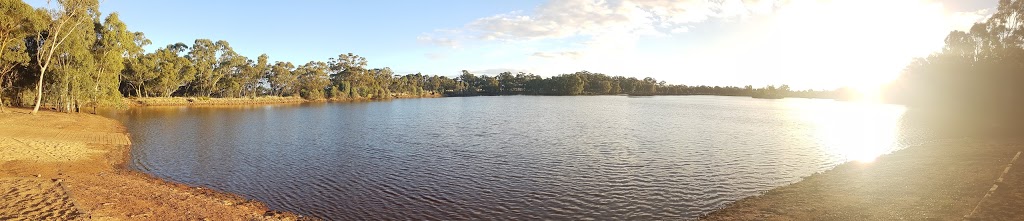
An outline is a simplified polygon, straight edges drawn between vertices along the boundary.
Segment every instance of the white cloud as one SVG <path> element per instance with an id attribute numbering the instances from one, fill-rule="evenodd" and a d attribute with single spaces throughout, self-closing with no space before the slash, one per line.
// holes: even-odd
<path id="1" fill-rule="evenodd" d="M 439 53 L 427 53 L 423 55 L 425 56 L 431 60 L 439 60 L 444 59 L 448 56 L 447 54 Z"/>
<path id="2" fill-rule="evenodd" d="M 420 41 L 450 47 L 459 47 L 459 42 L 470 42 L 460 58 L 477 59 L 473 68 L 484 70 L 493 67 L 520 67 L 545 76 L 582 70 L 639 77 L 651 76 L 674 83 L 734 85 L 751 84 L 786 84 L 806 88 L 827 88 L 850 83 L 867 84 L 890 78 L 902 68 L 911 57 L 925 55 L 941 47 L 945 34 L 954 29 L 964 30 L 991 14 L 990 10 L 959 12 L 930 0 L 625 0 L 552 0 L 529 12 L 517 11 L 476 19 L 457 30 L 443 30 L 421 36 Z M 660 42 L 656 49 L 650 49 L 651 42 Z M 699 29 L 704 27 L 717 27 L 711 31 Z M 641 42 L 647 44 L 645 49 L 640 49 Z"/>
<path id="3" fill-rule="evenodd" d="M 573 59 L 578 58 L 581 56 L 581 52 L 575 51 L 564 51 L 560 52 L 536 52 L 531 55 L 535 57 L 548 58 L 569 58 Z"/>
<path id="4" fill-rule="evenodd" d="M 975 23 L 980 22 L 986 19 L 993 14 L 993 9 L 981 9 L 976 11 L 960 12 L 954 12 L 949 15 L 947 19 L 947 23 L 949 23 L 952 29 L 964 31 L 968 31 Z"/>
<path id="5" fill-rule="evenodd" d="M 530 73 L 530 71 L 528 70 L 523 69 L 505 68 L 494 68 L 494 69 L 472 70 L 469 72 L 479 75 L 497 76 L 501 73 L 508 72 L 512 73 L 513 75 L 517 74 L 521 72 L 526 73 Z"/>
<path id="6" fill-rule="evenodd" d="M 754 13 L 769 13 L 775 8 L 775 1 L 759 0 L 725 0 L 721 1 L 677 0 L 563 0 L 561 1 L 550 1 L 536 9 L 536 13 L 528 14 L 518 11 L 482 18 L 467 24 L 468 28 L 480 34 L 479 38 L 491 40 L 533 40 L 549 38 L 562 38 L 580 35 L 595 36 L 611 32 L 635 34 L 640 35 L 678 32 L 686 29 L 687 25 L 706 21 L 713 18 L 726 18 L 747 16 Z"/>
<path id="7" fill-rule="evenodd" d="M 432 44 L 434 45 L 451 48 L 457 48 L 459 44 L 456 40 L 449 38 L 445 37 L 437 38 L 430 36 L 426 35 L 422 35 L 418 37 L 417 36 L 417 40 L 422 43 Z"/>

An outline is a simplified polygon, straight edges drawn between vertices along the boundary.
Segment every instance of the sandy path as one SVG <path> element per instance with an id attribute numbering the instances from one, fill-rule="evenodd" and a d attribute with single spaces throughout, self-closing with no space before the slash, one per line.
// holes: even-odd
<path id="1" fill-rule="evenodd" d="M 0 214 L 0 220 L 62 220 L 75 219 L 81 216 L 80 212 L 73 204 L 56 180 L 49 180 L 37 178 L 0 178 L 0 200 L 0 208 L 4 208 Z"/>
<path id="2" fill-rule="evenodd" d="M 960 140 L 936 143 L 910 148 L 882 157 L 871 163 L 854 162 L 841 165 L 832 170 L 811 176 L 800 182 L 772 190 L 760 196 L 743 199 L 722 210 L 710 214 L 704 219 L 711 220 L 961 220 L 974 208 L 989 189 L 1011 159 L 1022 147 L 1005 142 Z M 1006 188 L 1006 192 L 1015 191 L 1016 196 L 1003 194 L 1004 198 L 991 200 L 991 204 L 1003 207 L 988 206 L 978 214 L 986 220 L 1024 220 L 1024 174 L 1017 172 L 1014 182 L 1018 183 L 1016 189 Z"/>
<path id="3" fill-rule="evenodd" d="M 67 114 L 43 112 L 37 115 L 29 115 L 26 110 L 18 109 L 0 114 L 0 162 L 0 220 L 240 220 L 289 220 L 304 219 L 291 214 L 268 211 L 264 205 L 234 195 L 162 181 L 143 174 L 125 169 L 122 165 L 126 159 L 130 141 L 122 126 L 116 121 L 98 116 L 86 114 Z"/>

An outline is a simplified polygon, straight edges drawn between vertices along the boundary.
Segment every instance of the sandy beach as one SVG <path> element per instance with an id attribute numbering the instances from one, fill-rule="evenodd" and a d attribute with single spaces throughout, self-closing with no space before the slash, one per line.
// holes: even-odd
<path id="1" fill-rule="evenodd" d="M 265 205 L 234 195 L 197 187 L 191 187 L 154 178 L 142 173 L 126 169 L 124 165 L 130 146 L 129 138 L 120 122 L 92 114 L 69 114 L 46 112 L 31 116 L 26 109 L 10 109 L 0 115 L 0 164 L 0 199 L 0 220 L 148 220 L 161 219 L 184 220 L 297 220 L 308 219 L 288 213 L 269 211 Z"/>

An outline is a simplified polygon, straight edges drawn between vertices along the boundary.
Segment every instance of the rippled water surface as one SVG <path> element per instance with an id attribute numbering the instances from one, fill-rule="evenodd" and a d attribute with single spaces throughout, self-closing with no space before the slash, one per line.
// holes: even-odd
<path id="1" fill-rule="evenodd" d="M 110 115 L 125 122 L 134 143 L 131 167 L 166 179 L 232 192 L 267 203 L 271 208 L 335 220 L 370 219 L 668 219 L 693 218 L 734 201 L 790 183 L 848 161 L 870 162 L 874 157 L 913 144 L 917 131 L 902 125 L 903 106 L 802 99 L 765 100 L 737 97 L 688 96 L 676 97 L 581 96 L 567 97 L 508 96 L 395 100 L 383 102 L 201 108 L 138 108 Z"/>

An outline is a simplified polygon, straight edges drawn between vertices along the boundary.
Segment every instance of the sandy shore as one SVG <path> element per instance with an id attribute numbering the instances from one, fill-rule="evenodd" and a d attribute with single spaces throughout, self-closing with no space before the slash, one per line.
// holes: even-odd
<path id="1" fill-rule="evenodd" d="M 706 216 L 705 220 L 963 220 L 980 202 L 1017 152 L 1024 148 L 1013 141 L 971 140 L 960 140 L 939 142 L 907 148 L 869 163 L 853 162 L 841 165 L 832 170 L 811 176 L 800 182 L 772 190 L 760 196 L 747 198 Z M 974 218 L 980 220 L 1024 220 L 1024 182 L 1024 168 L 1018 165 L 1012 169 L 994 195 L 982 203 Z"/>
<path id="2" fill-rule="evenodd" d="M 0 220 L 222 220 L 290 220 L 305 219 L 292 214 L 269 211 L 262 203 L 250 201 L 238 196 L 164 181 L 124 168 L 130 142 L 123 126 L 114 120 L 90 114 L 69 114 L 41 112 L 37 115 L 29 115 L 25 109 L 7 109 L 7 113 L 0 113 L 0 162 Z"/>

